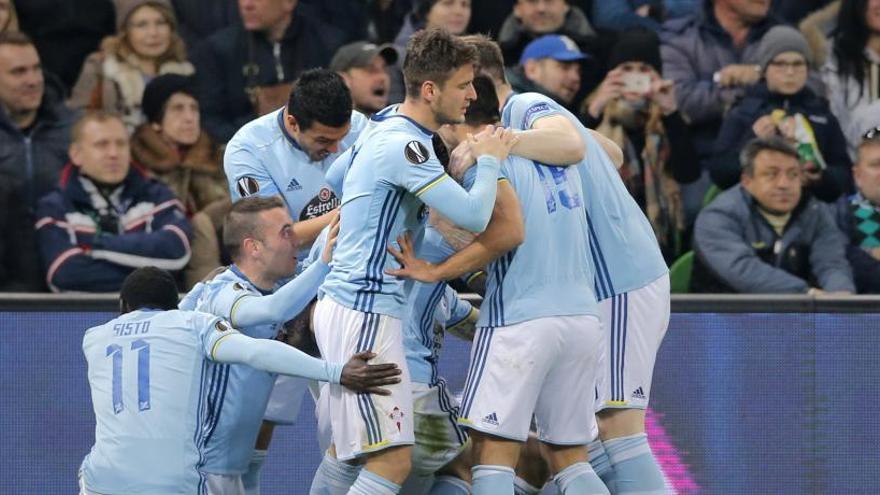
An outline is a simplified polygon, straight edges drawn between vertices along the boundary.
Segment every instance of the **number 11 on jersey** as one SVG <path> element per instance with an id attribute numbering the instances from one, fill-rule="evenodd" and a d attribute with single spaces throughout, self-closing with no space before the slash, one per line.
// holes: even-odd
<path id="1" fill-rule="evenodd" d="M 137 339 L 131 343 L 130 350 L 138 352 L 137 380 L 138 384 L 138 411 L 150 410 L 150 344 L 144 339 Z M 124 410 L 124 405 L 122 389 L 123 347 L 117 344 L 112 344 L 106 347 L 106 356 L 112 357 L 112 400 L 114 413 L 118 414 Z"/>

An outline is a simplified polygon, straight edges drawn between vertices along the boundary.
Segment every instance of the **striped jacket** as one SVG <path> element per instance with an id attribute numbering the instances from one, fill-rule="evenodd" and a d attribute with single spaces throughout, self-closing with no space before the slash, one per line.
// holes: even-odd
<path id="1" fill-rule="evenodd" d="M 55 292 L 65 291 L 110 292 L 118 291 L 125 277 L 137 267 L 154 266 L 175 272 L 183 269 L 191 256 L 189 239 L 191 228 L 184 214 L 183 205 L 166 186 L 155 180 L 147 178 L 140 170 L 132 167 L 123 183 L 105 196 L 100 193 L 92 181 L 79 173 L 79 167 L 67 165 L 62 172 L 58 188 L 39 200 L 36 211 L 38 243 L 48 286 Z"/>

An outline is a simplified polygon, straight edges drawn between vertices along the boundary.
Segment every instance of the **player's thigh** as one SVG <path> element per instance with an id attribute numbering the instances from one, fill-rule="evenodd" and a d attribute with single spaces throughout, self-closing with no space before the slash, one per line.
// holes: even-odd
<path id="1" fill-rule="evenodd" d="M 448 392 L 445 382 L 441 380 L 434 384 L 413 383 L 415 441 L 412 458 L 412 475 L 426 475 L 435 473 L 455 459 L 464 450 L 467 440 L 467 433 L 458 423 L 458 403 Z"/>
<path id="2" fill-rule="evenodd" d="M 546 339 L 553 342 L 559 350 L 545 378 L 535 410 L 535 417 L 538 437 L 541 441 L 557 445 L 586 445 L 593 436 L 595 420 L 593 412 L 595 401 L 595 386 L 598 360 L 601 353 L 600 343 L 602 338 L 599 321 L 595 316 L 585 315 L 546 318 Z"/>
<path id="3" fill-rule="evenodd" d="M 545 375 L 552 364 L 554 349 L 545 345 L 540 318 L 503 327 L 482 327 L 477 330 L 472 348 L 471 359 L 462 402 L 460 423 L 468 428 L 501 438 L 523 442 L 527 439 L 533 411 L 542 387 Z"/>

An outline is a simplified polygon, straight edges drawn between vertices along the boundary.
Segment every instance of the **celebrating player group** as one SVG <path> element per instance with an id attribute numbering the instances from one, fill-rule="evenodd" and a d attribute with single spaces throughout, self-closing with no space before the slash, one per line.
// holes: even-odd
<path id="1" fill-rule="evenodd" d="M 456 36 L 435 28 L 415 33 L 409 43 L 403 64 L 406 99 L 367 118 L 354 111 L 347 87 L 339 75 L 319 68 L 301 75 L 286 106 L 245 125 L 227 146 L 224 165 L 234 204 L 224 223 L 222 244 L 234 263 L 198 285 L 178 303 L 174 278 L 155 267 L 136 270 L 126 281 L 120 295 L 121 317 L 87 331 L 83 344 L 97 425 L 95 444 L 79 469 L 80 494 L 258 494 L 259 475 L 274 426 L 294 422 L 307 389 L 315 400 L 322 459 L 311 485 L 311 495 L 662 494 L 667 493 L 664 478 L 649 448 L 644 424 L 656 354 L 667 328 L 670 308 L 668 272 L 651 226 L 618 176 L 621 151 L 548 97 L 534 93 L 515 94 L 507 83 L 500 48 L 486 36 Z M 473 342 L 464 390 L 458 396 L 438 373 L 439 355 L 446 332 Z M 456 280 L 484 296 L 479 310 L 460 297 L 448 282 Z"/>

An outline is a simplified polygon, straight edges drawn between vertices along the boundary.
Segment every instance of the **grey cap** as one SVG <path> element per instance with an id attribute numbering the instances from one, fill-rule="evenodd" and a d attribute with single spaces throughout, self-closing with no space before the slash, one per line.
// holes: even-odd
<path id="1" fill-rule="evenodd" d="M 777 56 L 782 53 L 789 52 L 796 52 L 802 54 L 809 64 L 812 59 L 810 48 L 804 36 L 796 29 L 789 26 L 779 25 L 770 29 L 764 36 L 761 41 L 757 54 L 758 62 L 764 71 L 770 62 Z"/>
<path id="2" fill-rule="evenodd" d="M 388 66 L 393 65 L 398 61 L 398 56 L 397 52 L 393 46 L 387 44 L 383 45 L 378 45 L 364 41 L 360 41 L 345 45 L 339 48 L 334 55 L 329 65 L 330 70 L 339 72 L 347 70 L 351 68 L 369 66 L 376 55 L 382 56 Z"/>

